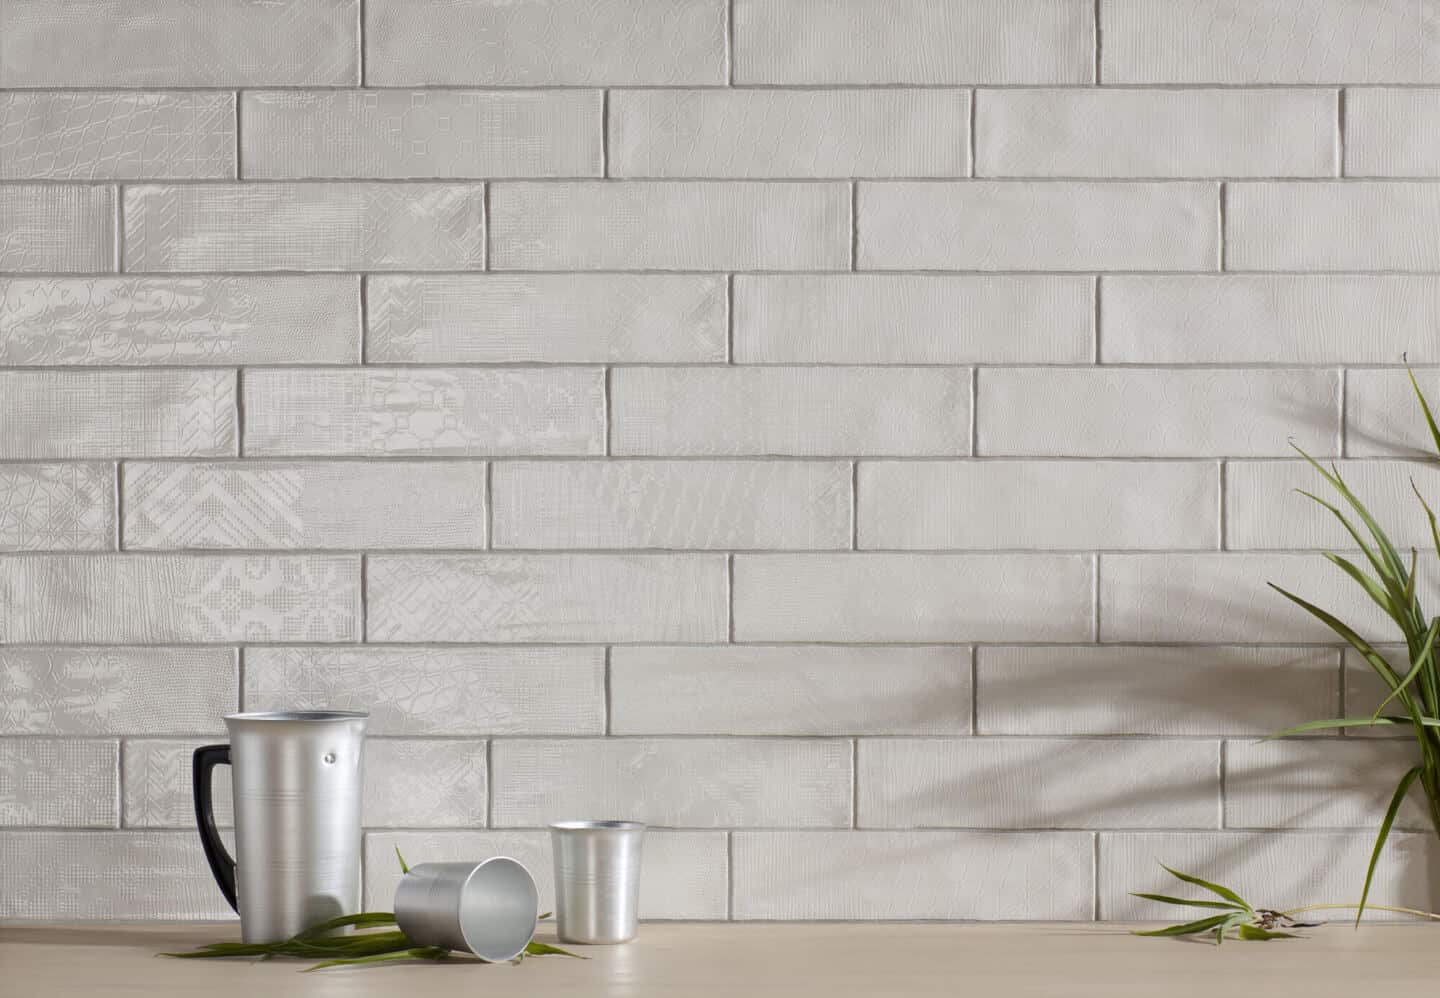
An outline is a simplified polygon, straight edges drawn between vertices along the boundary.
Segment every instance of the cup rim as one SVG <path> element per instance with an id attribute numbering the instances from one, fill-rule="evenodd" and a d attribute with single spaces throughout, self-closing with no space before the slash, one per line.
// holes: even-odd
<path id="1" fill-rule="evenodd" d="M 627 820 L 569 820 L 550 823 L 548 827 L 552 830 L 561 831 L 577 831 L 610 830 L 622 831 L 643 830 L 647 827 L 645 823 Z"/>
<path id="2" fill-rule="evenodd" d="M 316 722 L 366 719 L 370 716 L 368 711 L 330 710 L 279 710 L 275 711 L 253 711 L 241 712 L 224 715 L 223 721 L 245 721 L 284 722 L 289 721 Z"/>

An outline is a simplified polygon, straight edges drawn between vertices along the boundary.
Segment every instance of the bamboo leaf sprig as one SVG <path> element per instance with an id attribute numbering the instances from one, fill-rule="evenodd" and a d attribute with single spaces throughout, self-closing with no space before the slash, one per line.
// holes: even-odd
<path id="1" fill-rule="evenodd" d="M 1255 907 L 1233 890 L 1189 874 L 1180 872 L 1162 864 L 1162 868 L 1179 880 L 1205 889 L 1221 900 L 1191 899 L 1152 893 L 1132 892 L 1132 896 L 1172 905 L 1217 910 L 1217 914 L 1155 930 L 1133 931 L 1136 936 L 1172 937 L 1212 934 L 1218 947 L 1232 931 L 1236 938 L 1249 941 L 1304 938 L 1284 930 L 1315 927 L 1323 923 L 1299 921 L 1294 916 L 1312 911 L 1362 908 L 1353 904 L 1316 904 L 1285 910 Z M 1415 909 L 1371 904 L 1369 908 L 1440 921 L 1440 915 Z"/>
<path id="2" fill-rule="evenodd" d="M 262 944 L 226 942 L 208 944 L 189 952 L 159 954 L 165 956 L 186 959 L 249 957 L 265 960 L 279 955 L 323 961 L 307 968 L 306 972 L 333 967 L 396 961 L 426 960 L 437 961 L 449 958 L 451 951 L 444 947 L 418 946 L 397 928 L 386 931 L 363 931 L 347 935 L 333 935 L 337 931 L 347 928 L 374 930 L 396 925 L 396 916 L 389 912 L 366 912 L 336 917 L 310 927 L 290 938 L 276 942 Z M 560 955 L 584 959 L 561 948 L 532 940 L 515 963 L 529 956 Z M 397 847 L 396 854 L 403 874 L 409 872 L 409 867 Z M 548 918 L 551 913 L 545 912 L 540 918 Z"/>

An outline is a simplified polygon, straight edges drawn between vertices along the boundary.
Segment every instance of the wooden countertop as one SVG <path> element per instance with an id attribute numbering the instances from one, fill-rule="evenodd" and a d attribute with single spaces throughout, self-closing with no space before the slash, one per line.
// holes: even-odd
<path id="1" fill-rule="evenodd" d="M 487 998 L 698 998 L 702 996 L 851 996 L 1045 998 L 1094 995 L 1098 998 L 1262 994 L 1266 997 L 1370 994 L 1434 997 L 1440 977 L 1440 925 L 1369 925 L 1357 931 L 1340 922 L 1307 931 L 1309 939 L 1215 946 L 1195 941 L 1134 938 L 1121 926 L 1101 924 L 873 924 L 655 923 L 642 925 L 639 939 L 623 947 L 577 947 L 591 959 L 536 958 L 519 965 L 485 965 L 461 960 L 337 969 L 302 975 L 305 962 L 185 961 L 155 957 L 155 953 L 239 937 L 234 923 L 160 924 L 68 926 L 0 925 L 0 997 L 11 998 L 166 996 L 297 996 L 401 996 L 405 998 L 483 994 Z M 547 929 L 537 938 L 554 941 Z"/>

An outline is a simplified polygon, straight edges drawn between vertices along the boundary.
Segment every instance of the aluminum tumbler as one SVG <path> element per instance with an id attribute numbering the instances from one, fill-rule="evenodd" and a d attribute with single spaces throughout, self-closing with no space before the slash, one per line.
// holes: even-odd
<path id="1" fill-rule="evenodd" d="M 562 942 L 585 944 L 614 944 L 630 941 L 637 934 L 638 902 L 644 824 L 624 821 L 571 821 L 550 824 L 554 854 L 557 934 Z"/>
<path id="2" fill-rule="evenodd" d="M 439 946 L 472 953 L 490 962 L 508 961 L 520 955 L 533 938 L 538 918 L 538 891 L 528 869 L 509 857 L 496 857 L 480 863 L 466 862 L 432 863 L 413 866 L 402 879 L 395 895 L 394 910 L 399 929 L 418 946 Z"/>

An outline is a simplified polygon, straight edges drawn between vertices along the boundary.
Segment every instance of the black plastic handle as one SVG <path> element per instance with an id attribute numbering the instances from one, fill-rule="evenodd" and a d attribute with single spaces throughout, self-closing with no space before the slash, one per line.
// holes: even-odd
<path id="1" fill-rule="evenodd" d="M 238 912 L 236 885 L 236 863 L 227 850 L 215 824 L 212 794 L 213 768 L 218 765 L 230 765 L 230 747 L 227 743 L 200 747 L 193 753 L 192 776 L 196 819 L 203 849 L 213 874 L 227 902 Z"/>

